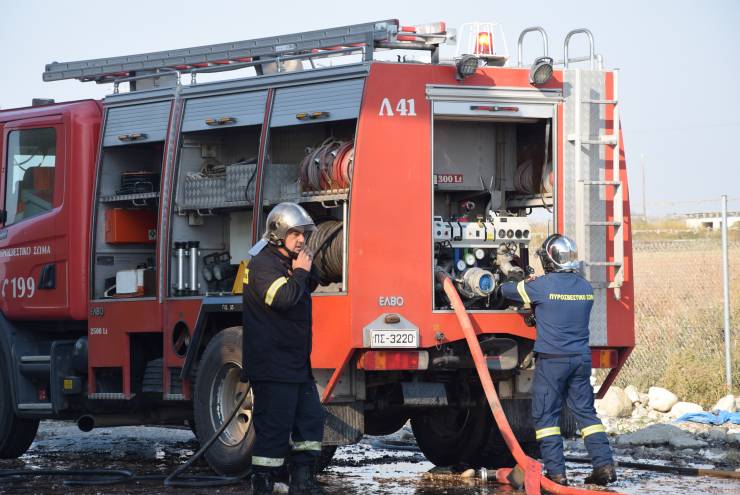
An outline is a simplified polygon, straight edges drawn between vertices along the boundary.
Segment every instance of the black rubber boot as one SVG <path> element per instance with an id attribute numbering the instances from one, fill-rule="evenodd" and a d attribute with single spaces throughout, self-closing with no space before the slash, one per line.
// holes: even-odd
<path id="1" fill-rule="evenodd" d="M 252 495 L 270 495 L 273 493 L 274 485 L 274 481 L 272 473 L 264 471 L 256 471 L 252 476 L 251 482 L 252 488 Z"/>
<path id="2" fill-rule="evenodd" d="M 312 466 L 306 465 L 292 465 L 290 468 L 290 474 L 289 495 L 326 495 L 326 492 L 318 484 L 313 473 Z"/>
<path id="3" fill-rule="evenodd" d="M 615 466 L 612 464 L 605 465 L 593 468 L 591 475 L 585 479 L 585 484 L 594 484 L 602 486 L 605 486 L 609 483 L 616 481 L 617 479 Z"/>
<path id="4" fill-rule="evenodd" d="M 568 486 L 568 482 L 567 477 L 565 474 L 556 473 L 558 474 L 549 474 L 549 473 L 545 476 L 552 481 L 560 485 L 567 486 Z"/>

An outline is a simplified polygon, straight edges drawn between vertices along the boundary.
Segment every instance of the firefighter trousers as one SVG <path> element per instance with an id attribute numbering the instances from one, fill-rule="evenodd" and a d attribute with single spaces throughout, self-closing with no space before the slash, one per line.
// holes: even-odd
<path id="1" fill-rule="evenodd" d="M 252 464 L 255 470 L 269 470 L 278 468 L 285 463 L 286 457 L 290 456 L 290 462 L 297 465 L 306 464 L 313 464 L 320 454 L 326 413 L 319 399 L 315 384 L 313 380 L 300 383 L 268 382 L 251 382 L 254 397 L 253 418 L 256 437 L 252 455 Z"/>
<path id="2" fill-rule="evenodd" d="M 594 468 L 613 463 L 612 453 L 604 427 L 595 412 L 593 390 L 590 383 L 591 367 L 590 356 L 586 356 L 538 357 L 533 385 L 532 411 L 537 438 L 545 467 L 548 474 L 565 474 L 565 465 L 560 427 L 560 416 L 564 400 L 575 417 Z"/>

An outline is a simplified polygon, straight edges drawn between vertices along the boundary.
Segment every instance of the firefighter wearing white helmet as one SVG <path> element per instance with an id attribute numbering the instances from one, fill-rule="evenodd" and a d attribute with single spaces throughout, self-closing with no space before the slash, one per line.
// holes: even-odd
<path id="1" fill-rule="evenodd" d="M 311 293 L 319 284 L 319 276 L 312 264 L 312 255 L 306 246 L 306 238 L 316 228 L 309 214 L 299 205 L 292 203 L 280 203 L 268 214 L 264 238 L 251 250 L 252 256 L 243 278 L 243 348 L 242 379 L 250 383 L 254 396 L 253 419 L 256 437 L 252 454 L 253 477 L 252 481 L 253 493 L 257 495 L 272 493 L 276 473 L 288 460 L 290 477 L 289 494 L 316 495 L 325 493 L 315 481 L 313 469 L 322 447 L 325 412 L 320 402 L 311 369 L 312 323 Z"/>
<path id="2" fill-rule="evenodd" d="M 604 485 L 617 480 L 612 453 L 604 427 L 595 412 L 593 390 L 590 384 L 591 368 L 591 352 L 589 346 L 589 322 L 594 296 L 591 284 L 579 274 L 580 265 L 575 242 L 566 236 L 554 234 L 546 239 L 537 253 L 541 260 L 546 275 L 528 281 L 508 282 L 501 286 L 501 293 L 506 298 L 523 304 L 525 308 L 533 307 L 537 330 L 535 345 L 536 366 L 532 392 L 532 411 L 536 435 L 548 478 L 558 483 L 567 485 L 562 439 L 559 425 L 562 406 L 565 401 L 576 418 L 594 468 L 586 483 Z"/>

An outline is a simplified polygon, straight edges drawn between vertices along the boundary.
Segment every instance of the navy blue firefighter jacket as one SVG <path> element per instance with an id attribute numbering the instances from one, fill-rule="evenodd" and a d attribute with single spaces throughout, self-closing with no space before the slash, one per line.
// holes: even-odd
<path id="1" fill-rule="evenodd" d="M 291 258 L 282 254 L 275 246 L 267 245 L 262 251 L 251 259 L 245 272 L 243 298 L 243 376 L 251 381 L 271 381 L 301 383 L 312 379 L 310 357 L 312 346 L 312 306 L 311 293 L 319 284 L 319 277 L 315 266 L 308 272 L 302 269 L 293 270 Z"/>
<path id="2" fill-rule="evenodd" d="M 590 355 L 589 342 L 589 321 L 594 299 L 592 285 L 579 274 L 574 272 L 552 272 L 529 281 L 503 283 L 501 287 L 502 295 L 510 300 L 523 303 L 527 307 L 533 307 L 536 321 L 537 335 L 534 347 L 536 353 L 552 355 Z"/>

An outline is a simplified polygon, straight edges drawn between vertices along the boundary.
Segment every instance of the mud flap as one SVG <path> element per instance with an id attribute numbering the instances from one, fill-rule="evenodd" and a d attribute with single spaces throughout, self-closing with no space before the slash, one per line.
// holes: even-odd
<path id="1" fill-rule="evenodd" d="M 358 442 L 363 437 L 364 427 L 364 413 L 362 400 L 343 404 L 334 404 L 326 405 L 327 416 L 324 430 L 323 445 L 344 445 Z"/>

